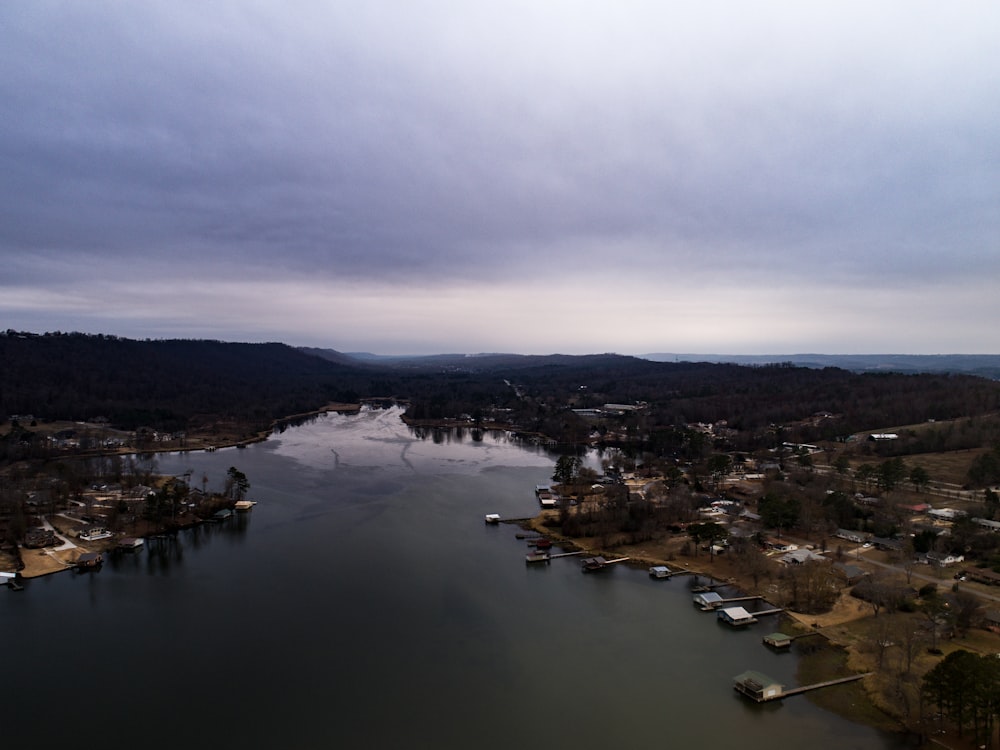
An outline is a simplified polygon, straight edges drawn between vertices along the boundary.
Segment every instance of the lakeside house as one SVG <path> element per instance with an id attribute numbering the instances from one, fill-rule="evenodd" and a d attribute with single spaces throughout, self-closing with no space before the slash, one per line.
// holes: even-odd
<path id="1" fill-rule="evenodd" d="M 109 538 L 113 535 L 107 527 L 99 525 L 92 525 L 81 531 L 78 535 L 79 539 L 89 542 Z"/>
<path id="2" fill-rule="evenodd" d="M 78 557 L 75 564 L 78 569 L 95 569 L 101 566 L 103 562 L 103 554 L 96 552 L 85 552 Z"/>

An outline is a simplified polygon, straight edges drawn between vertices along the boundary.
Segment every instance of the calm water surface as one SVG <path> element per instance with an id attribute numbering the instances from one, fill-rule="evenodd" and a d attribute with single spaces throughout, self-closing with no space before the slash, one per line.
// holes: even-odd
<path id="1" fill-rule="evenodd" d="M 582 575 L 574 557 L 538 567 L 524 565 L 525 544 L 510 525 L 485 526 L 484 513 L 523 518 L 538 511 L 532 487 L 551 478 L 553 458 L 494 437 L 418 439 L 389 410 L 350 416 L 328 415 L 245 449 L 159 457 L 159 468 L 167 473 L 193 472 L 193 484 L 221 488 L 229 465 L 246 472 L 257 508 L 224 524 L 206 525 L 133 555 L 114 558 L 97 574 L 65 573 L 29 581 L 23 593 L 0 591 L 0 646 L 4 668 L 0 732 L 5 747 L 32 740 L 34 746 L 309 748 L 362 746 L 381 748 L 608 748 L 732 746 L 747 750 L 808 747 L 812 750 L 863 750 L 896 747 L 890 739 L 820 710 L 801 697 L 762 707 L 748 704 L 732 691 L 732 676 L 752 667 L 794 686 L 795 656 L 766 651 L 759 638 L 776 623 L 766 618 L 754 629 L 733 632 L 694 608 L 683 580 L 652 582 L 644 572 L 619 567 L 600 575 Z"/>

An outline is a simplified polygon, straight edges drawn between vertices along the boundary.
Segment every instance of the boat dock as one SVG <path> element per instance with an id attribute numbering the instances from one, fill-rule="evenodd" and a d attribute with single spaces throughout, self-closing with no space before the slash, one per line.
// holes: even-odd
<path id="1" fill-rule="evenodd" d="M 724 598 L 715 592 L 711 591 L 698 593 L 694 598 L 694 603 L 704 611 L 712 611 L 730 604 L 740 602 L 763 600 L 765 598 L 759 595 Z M 769 611 L 764 613 L 756 612 L 753 614 L 769 614 Z"/>
<path id="2" fill-rule="evenodd" d="M 787 689 L 775 680 L 761 673 L 754 671 L 748 671 L 734 678 L 734 689 L 757 703 L 772 701 L 818 689 L 860 680 L 875 673 L 871 672 L 847 676 L 795 688 Z"/>
<path id="3" fill-rule="evenodd" d="M 794 695 L 835 685 L 842 684 L 859 680 L 874 674 L 872 671 L 867 673 L 859 674 L 830 680 L 784 691 L 783 697 Z"/>
<path id="4" fill-rule="evenodd" d="M 765 635 L 762 639 L 763 643 L 776 649 L 783 649 L 790 648 L 793 641 L 802 638 L 821 634 L 817 631 L 813 631 L 796 635 L 790 635 L 780 632 L 776 632 Z"/>
<path id="5" fill-rule="evenodd" d="M 784 608 L 773 608 L 771 609 L 754 611 L 752 614 L 756 616 L 763 616 L 781 613 L 784 611 Z"/>
<path id="6" fill-rule="evenodd" d="M 535 563 L 548 562 L 553 559 L 584 554 L 583 551 L 566 552 L 551 554 L 546 551 L 537 549 L 527 554 L 525 559 L 526 563 Z"/>
<path id="7" fill-rule="evenodd" d="M 601 556 L 587 558 L 583 561 L 582 568 L 582 572 L 594 572 L 605 569 L 616 563 L 627 561 L 629 557 L 624 557 L 608 560 Z"/>

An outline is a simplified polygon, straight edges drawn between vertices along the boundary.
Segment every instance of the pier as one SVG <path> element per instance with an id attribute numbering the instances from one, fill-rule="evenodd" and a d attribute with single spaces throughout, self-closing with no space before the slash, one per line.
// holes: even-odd
<path id="1" fill-rule="evenodd" d="M 758 703 L 781 699 L 810 691 L 860 680 L 873 674 L 873 672 L 851 675 L 795 688 L 787 689 L 782 685 L 764 674 L 750 670 L 734 678 L 734 689 Z"/>
<path id="2" fill-rule="evenodd" d="M 608 560 L 601 556 L 584 559 L 582 568 L 583 572 L 593 572 L 605 569 L 613 564 L 626 561 L 630 558 L 624 557 Z"/>
<path id="3" fill-rule="evenodd" d="M 551 554 L 543 550 L 537 550 L 527 554 L 525 559 L 526 563 L 548 563 L 553 559 L 584 554 L 584 551 L 567 552 Z"/>
<path id="4" fill-rule="evenodd" d="M 772 609 L 754 611 L 752 614 L 756 616 L 763 616 L 781 613 L 784 611 L 784 608 L 770 608 Z"/>
<path id="5" fill-rule="evenodd" d="M 856 681 L 874 674 L 873 672 L 869 672 L 830 680 L 784 691 L 781 697 L 785 697 L 831 686 Z"/>

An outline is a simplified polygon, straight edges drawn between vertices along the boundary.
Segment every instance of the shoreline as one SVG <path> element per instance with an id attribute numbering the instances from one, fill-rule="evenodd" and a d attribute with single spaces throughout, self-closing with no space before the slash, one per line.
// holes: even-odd
<path id="1" fill-rule="evenodd" d="M 857 655 L 855 643 L 837 633 L 837 627 L 870 616 L 870 608 L 852 597 L 845 590 L 831 612 L 813 616 L 785 608 L 780 615 L 783 632 L 791 631 L 791 635 L 818 634 L 829 647 L 798 654 L 797 680 L 801 685 L 844 676 L 844 668 L 855 671 L 851 664 Z M 853 699 L 838 701 L 823 700 L 822 691 L 807 693 L 803 698 L 852 722 L 902 737 L 907 731 L 900 718 L 888 713 L 880 706 L 875 693 L 864 680 L 837 688 Z M 729 564 L 718 562 L 718 569 L 713 570 L 720 558 L 710 558 L 699 564 L 697 556 L 682 562 L 670 555 L 656 555 L 646 551 L 638 555 L 631 555 L 625 564 L 635 569 L 645 569 L 659 564 L 680 572 L 675 575 L 704 577 L 734 588 L 743 595 L 760 595 L 768 602 L 768 592 L 764 586 L 754 587 L 752 581 Z M 567 537 L 545 523 L 555 516 L 552 511 L 543 511 L 528 519 L 509 519 L 504 521 L 550 539 L 554 544 L 590 555 L 600 555 L 610 558 L 628 554 L 628 545 L 602 547 L 587 540 Z"/>

